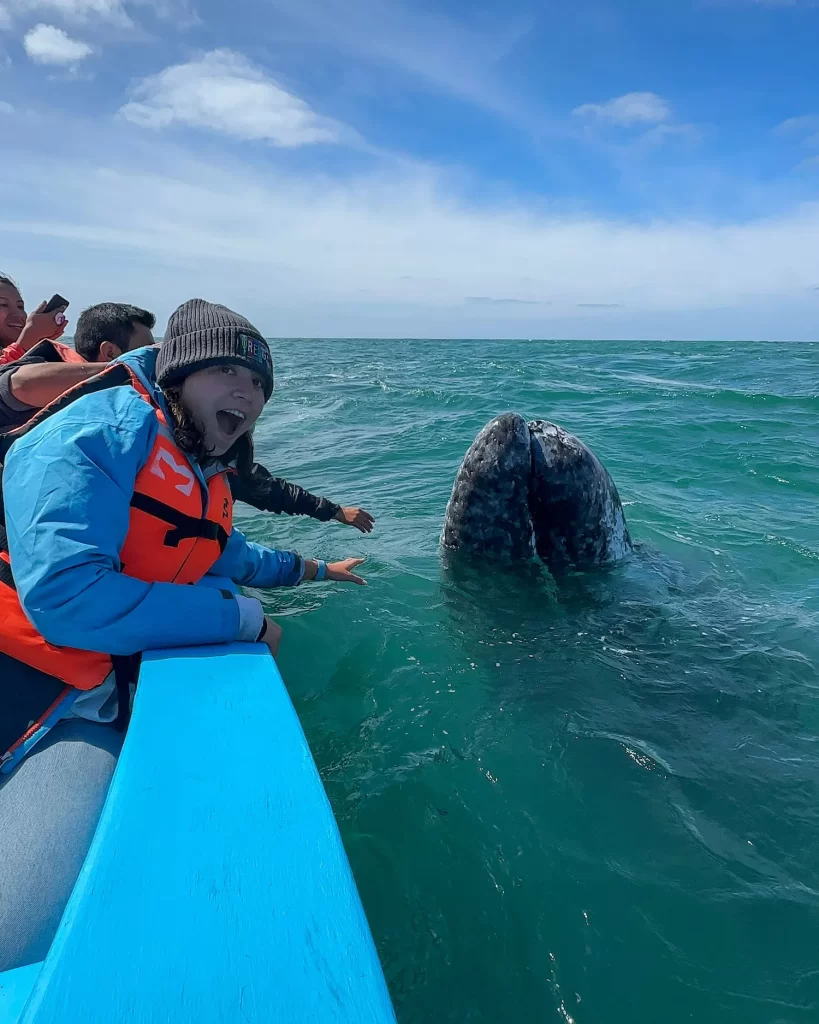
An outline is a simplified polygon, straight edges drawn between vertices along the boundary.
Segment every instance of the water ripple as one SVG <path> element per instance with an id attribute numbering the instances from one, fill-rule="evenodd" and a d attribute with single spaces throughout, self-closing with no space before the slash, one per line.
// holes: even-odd
<path id="1" fill-rule="evenodd" d="M 342 502 L 370 507 L 379 523 L 370 538 L 331 524 L 239 511 L 239 521 L 252 537 L 324 557 L 366 554 L 367 591 L 321 586 L 263 596 L 286 630 L 279 659 L 336 812 L 402 1023 L 474 1024 L 551 1019 L 628 1024 L 741 1021 L 745 1024 L 814 1024 L 819 1018 L 819 681 L 819 654 L 817 346 L 652 343 L 292 341 L 274 342 L 277 391 L 257 433 L 257 453 L 272 470 Z M 537 567 L 502 575 L 478 562 L 456 576 L 442 566 L 436 549 L 443 513 L 459 460 L 482 424 L 507 408 L 558 421 L 591 444 L 615 476 L 638 547 L 633 557 L 610 571 L 570 574 L 558 582 Z"/>

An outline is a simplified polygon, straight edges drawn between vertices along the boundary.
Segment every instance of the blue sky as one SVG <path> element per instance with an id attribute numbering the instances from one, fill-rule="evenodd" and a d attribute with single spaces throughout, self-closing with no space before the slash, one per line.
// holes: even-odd
<path id="1" fill-rule="evenodd" d="M 236 306 L 270 335 L 302 336 L 819 338 L 819 2 L 806 0 L 681 0 L 676 3 L 495 0 L 483 4 L 364 0 L 0 0 L 1 267 L 19 279 L 30 306 L 57 289 L 72 299 L 72 311 L 107 298 L 150 306 L 164 320 L 176 304 L 194 294 Z"/>

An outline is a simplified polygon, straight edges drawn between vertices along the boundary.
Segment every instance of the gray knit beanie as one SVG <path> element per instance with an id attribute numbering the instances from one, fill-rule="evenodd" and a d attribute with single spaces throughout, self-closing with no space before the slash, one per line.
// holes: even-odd
<path id="1" fill-rule="evenodd" d="M 162 388 L 180 384 L 187 376 L 196 371 L 214 365 L 237 363 L 260 374 L 264 381 L 265 402 L 271 397 L 274 382 L 272 358 L 267 343 L 255 327 L 245 318 L 222 305 L 209 303 L 201 299 L 191 299 L 180 306 L 171 316 L 156 360 L 156 381 Z"/>

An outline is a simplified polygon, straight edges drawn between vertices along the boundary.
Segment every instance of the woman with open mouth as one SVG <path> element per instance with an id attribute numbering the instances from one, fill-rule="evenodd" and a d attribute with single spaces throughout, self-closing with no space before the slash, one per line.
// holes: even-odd
<path id="1" fill-rule="evenodd" d="M 352 558 L 329 564 L 254 544 L 232 527 L 232 500 L 227 474 L 253 457 L 250 433 L 273 389 L 273 363 L 267 343 L 252 324 L 231 310 L 196 299 L 185 303 L 171 316 L 163 345 L 130 352 L 78 388 L 85 393 L 52 403 L 22 428 L 6 459 L 0 498 L 5 500 L 5 529 L 0 529 L 0 826 L 4 895 L 0 909 L 0 971 L 36 961 L 47 949 L 89 845 L 106 794 L 127 721 L 137 658 L 143 650 L 248 641 L 263 642 L 275 656 L 281 632 L 256 599 L 208 586 L 195 586 L 207 573 L 263 589 L 323 579 L 365 584 L 354 571 L 363 559 Z"/>

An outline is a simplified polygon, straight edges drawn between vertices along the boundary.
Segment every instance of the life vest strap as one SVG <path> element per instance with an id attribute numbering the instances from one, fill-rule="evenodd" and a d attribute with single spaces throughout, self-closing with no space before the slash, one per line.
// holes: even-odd
<path id="1" fill-rule="evenodd" d="M 12 573 L 10 562 L 0 554 L 0 584 L 2 584 L 9 587 L 16 592 L 17 588 Z"/>
<path id="2" fill-rule="evenodd" d="M 117 716 L 113 724 L 118 731 L 124 732 L 130 720 L 131 706 L 131 685 L 137 686 L 141 660 L 141 654 L 125 656 L 113 655 L 112 660 L 118 703 L 118 709 Z"/>
<path id="3" fill-rule="evenodd" d="M 224 551 L 229 535 L 220 524 L 208 519 L 192 517 L 144 493 L 135 492 L 131 499 L 130 506 L 169 524 L 172 528 L 166 535 L 164 543 L 170 547 L 177 547 L 181 541 L 189 539 L 203 539 L 217 541 L 220 551 Z"/>

